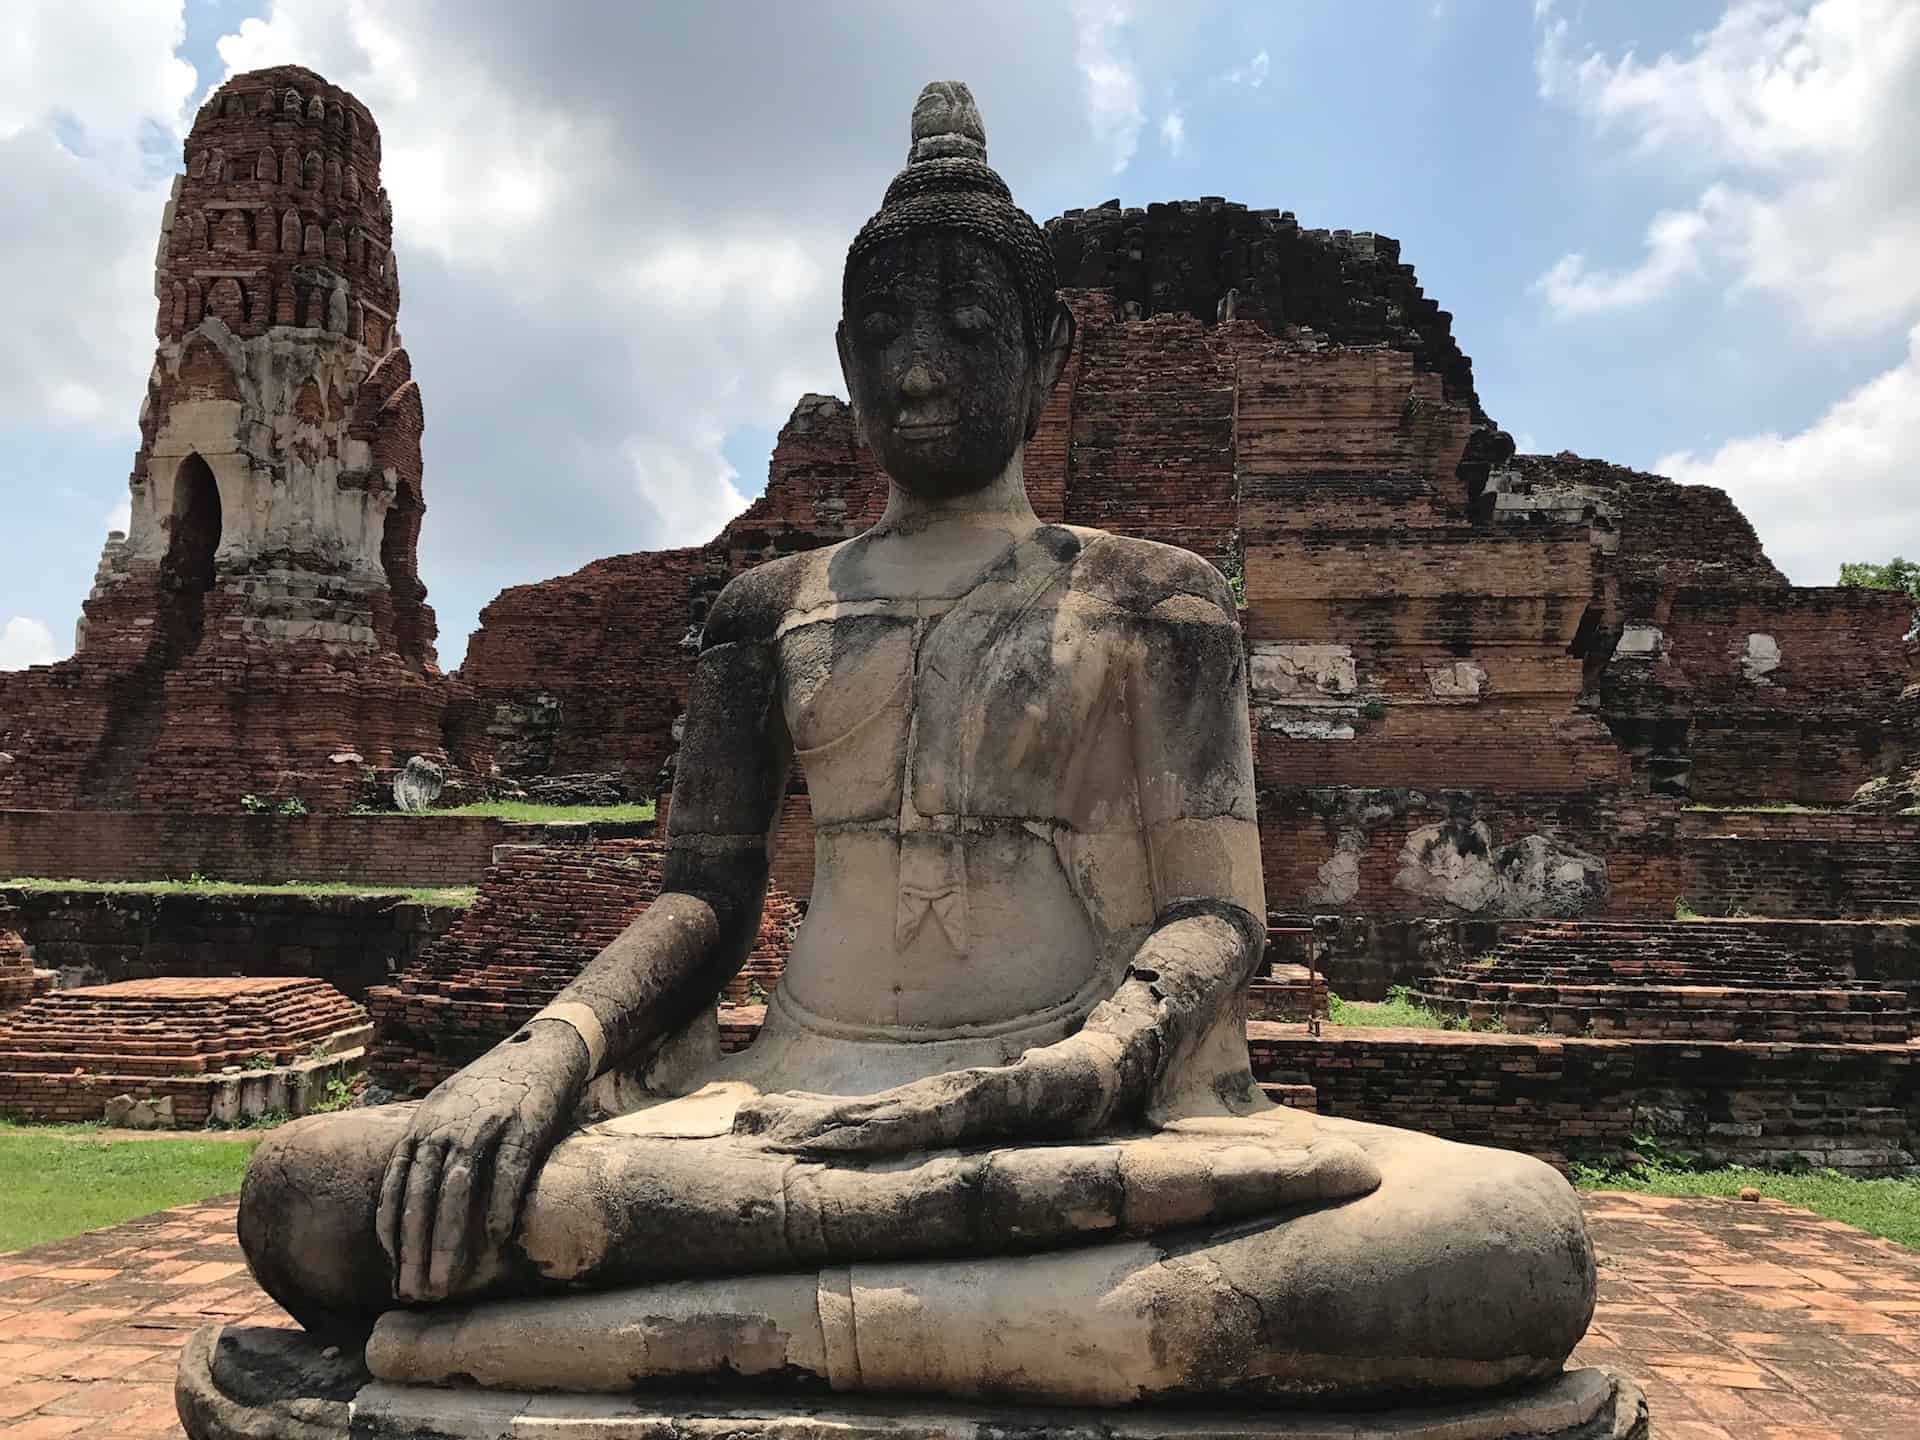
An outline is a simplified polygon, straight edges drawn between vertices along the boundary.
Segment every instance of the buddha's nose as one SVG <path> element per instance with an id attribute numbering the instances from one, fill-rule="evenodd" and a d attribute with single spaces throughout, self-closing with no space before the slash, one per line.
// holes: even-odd
<path id="1" fill-rule="evenodd" d="M 911 399 L 924 399 L 936 393 L 943 384 L 943 377 L 922 358 L 916 358 L 901 379 L 900 388 L 903 395 Z"/>

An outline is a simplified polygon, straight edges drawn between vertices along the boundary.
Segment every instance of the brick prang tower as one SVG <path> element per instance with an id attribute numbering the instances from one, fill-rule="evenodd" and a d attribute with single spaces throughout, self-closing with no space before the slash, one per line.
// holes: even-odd
<path id="1" fill-rule="evenodd" d="M 0 775 L 0 804 L 70 807 L 222 808 L 243 793 L 298 795 L 309 804 L 349 803 L 368 769 L 403 764 L 410 754 L 442 755 L 440 733 L 449 686 L 436 667 L 434 618 L 418 575 L 424 413 L 397 326 L 399 284 L 392 246 L 392 207 L 380 179 L 380 134 L 366 106 L 311 71 L 290 65 L 233 76 L 208 97 L 192 126 L 164 214 L 155 267 L 157 341 L 130 482 L 130 528 L 109 535 L 76 635 L 75 659 L 0 683 L 0 745 L 14 760 Z"/>

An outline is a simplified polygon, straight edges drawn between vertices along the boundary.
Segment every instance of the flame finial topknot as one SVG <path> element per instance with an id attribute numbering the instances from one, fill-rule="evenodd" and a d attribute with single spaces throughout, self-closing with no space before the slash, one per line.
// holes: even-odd
<path id="1" fill-rule="evenodd" d="M 986 159 L 986 139 L 983 122 L 969 87 L 960 81 L 936 81 L 925 85 L 913 109 L 909 164 L 940 158 L 962 158 L 984 163 Z"/>

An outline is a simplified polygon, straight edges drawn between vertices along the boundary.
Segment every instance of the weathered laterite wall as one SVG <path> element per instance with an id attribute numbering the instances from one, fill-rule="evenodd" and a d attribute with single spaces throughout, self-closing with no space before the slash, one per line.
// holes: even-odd
<path id="1" fill-rule="evenodd" d="M 1316 1087 L 1320 1112 L 1427 1131 L 1457 1140 L 1526 1151 L 1555 1161 L 1619 1157 L 1635 1136 L 1653 1135 L 1673 1150 L 1694 1151 L 1717 1163 L 1829 1167 L 1857 1175 L 1905 1171 L 1920 1148 L 1920 1052 L 1913 1046 L 1764 1044 L 1582 1039 L 1458 1032 L 1328 1028 L 1316 1039 L 1299 1027 L 1252 1022 L 1249 1037 L 1257 1077 L 1303 1075 Z"/>
<path id="2" fill-rule="evenodd" d="M 201 814 L 154 811 L 79 812 L 0 810 L 0 878 L 29 877 L 99 881 L 189 880 L 192 876 L 243 883 L 314 881 L 393 887 L 469 886 L 480 882 L 497 846 L 652 833 L 653 822 L 537 825 L 464 815 L 318 814 L 296 817 L 239 812 Z"/>
<path id="3" fill-rule="evenodd" d="M 1414 985 L 1452 965 L 1485 955 L 1508 937 L 1535 929 L 1540 922 L 1534 920 L 1421 917 L 1399 919 L 1360 915 L 1314 917 L 1297 915 L 1281 917 L 1293 924 L 1313 924 L 1316 934 L 1316 962 L 1327 976 L 1330 990 L 1349 1000 L 1382 1000 L 1395 985 Z M 1730 922 L 1774 938 L 1810 962 L 1852 979 L 1906 992 L 1913 1008 L 1920 1009 L 1920 920 L 1746 919 Z"/>
<path id="4" fill-rule="evenodd" d="M 0 887 L 0 910 L 12 904 L 12 920 L 40 968 L 56 971 L 64 987 L 155 977 L 306 976 L 322 979 L 356 1000 L 417 958 L 428 943 L 451 927 L 462 907 L 420 904 L 390 896 L 277 894 L 134 893 L 93 889 L 32 889 Z"/>

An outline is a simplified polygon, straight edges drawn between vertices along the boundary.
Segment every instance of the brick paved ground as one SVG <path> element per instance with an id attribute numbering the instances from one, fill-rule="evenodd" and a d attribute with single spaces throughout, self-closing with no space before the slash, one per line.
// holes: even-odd
<path id="1" fill-rule="evenodd" d="M 1920 1254 L 1781 1204 L 1603 1194 L 1588 1197 L 1593 1232 L 1602 1260 L 1600 1313 L 1576 1360 L 1614 1367 L 1640 1380 L 1649 1393 L 1657 1440 L 1908 1440 L 1920 1434 Z M 177 1208 L 145 1219 L 0 1257 L 0 1440 L 155 1440 L 179 1436 L 170 1390 L 176 1350 L 191 1330 L 212 1319 L 289 1324 L 250 1282 L 233 1239 L 233 1205 L 230 1200 Z"/>

